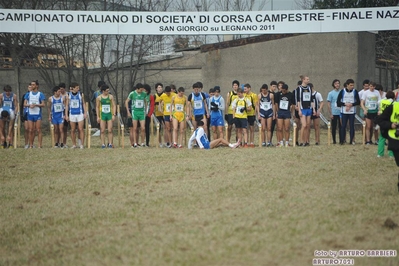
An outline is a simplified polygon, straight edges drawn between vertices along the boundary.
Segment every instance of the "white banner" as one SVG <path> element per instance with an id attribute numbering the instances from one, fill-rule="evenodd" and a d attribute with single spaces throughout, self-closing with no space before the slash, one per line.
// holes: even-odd
<path id="1" fill-rule="evenodd" d="M 379 8 L 334 9 L 314 10 L 266 11 L 218 12 L 118 12 L 96 11 L 25 10 L 17 9 L 0 9 L 0 33 L 44 33 L 67 34 L 112 34 L 135 35 L 181 35 L 244 34 L 273 34 L 296 33 L 313 33 L 336 32 L 394 30 L 399 30 L 399 7 L 383 7 Z"/>

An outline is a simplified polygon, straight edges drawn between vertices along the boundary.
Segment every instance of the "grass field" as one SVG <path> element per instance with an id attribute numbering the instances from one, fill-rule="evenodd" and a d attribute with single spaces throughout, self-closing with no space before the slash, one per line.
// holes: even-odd
<path id="1" fill-rule="evenodd" d="M 399 229 L 393 225 L 399 223 L 399 194 L 396 186 L 398 169 L 392 159 L 376 157 L 376 146 L 349 145 L 328 147 L 323 136 L 322 145 L 309 147 L 236 149 L 222 148 L 212 150 L 162 149 L 99 149 L 99 138 L 93 138 L 93 149 L 64 150 L 47 148 L 27 150 L 21 149 L 0 150 L 1 172 L 0 265 L 257 265 L 312 265 L 315 250 L 399 250 Z M 356 265 L 399 265 L 399 257 L 388 258 L 352 257 Z M 45 146 L 50 147 L 48 133 L 45 137 Z"/>

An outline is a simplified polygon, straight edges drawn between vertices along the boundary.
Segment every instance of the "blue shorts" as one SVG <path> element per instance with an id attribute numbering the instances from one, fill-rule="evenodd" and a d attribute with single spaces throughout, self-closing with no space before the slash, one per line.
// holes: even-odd
<path id="1" fill-rule="evenodd" d="M 223 126 L 224 124 L 223 117 L 219 115 L 220 116 L 213 117 L 212 115 L 211 118 L 210 125 L 213 126 Z"/>
<path id="2" fill-rule="evenodd" d="M 171 122 L 170 115 L 165 115 L 164 118 L 164 122 Z"/>
<path id="3" fill-rule="evenodd" d="M 204 149 L 210 149 L 210 142 L 208 141 L 204 141 L 206 142 L 202 143 L 204 147 Z"/>
<path id="4" fill-rule="evenodd" d="M 28 114 L 27 119 L 29 121 L 35 122 L 41 120 L 42 120 L 42 116 L 40 115 L 32 115 Z"/>
<path id="5" fill-rule="evenodd" d="M 277 114 L 277 118 L 280 119 L 291 119 L 291 112 L 287 110 L 279 110 Z"/>
<path id="6" fill-rule="evenodd" d="M 312 116 L 313 112 L 313 110 L 311 109 L 301 109 L 302 115 L 307 117 L 308 116 Z"/>
<path id="7" fill-rule="evenodd" d="M 268 119 L 266 118 L 271 118 L 273 115 L 273 111 L 272 109 L 266 110 L 268 111 L 264 110 L 261 109 L 260 112 L 260 116 L 263 118 Z"/>
<path id="8" fill-rule="evenodd" d="M 59 125 L 64 123 L 64 119 L 62 117 L 58 117 L 54 118 L 54 116 L 51 120 L 51 123 L 54 125 Z"/>

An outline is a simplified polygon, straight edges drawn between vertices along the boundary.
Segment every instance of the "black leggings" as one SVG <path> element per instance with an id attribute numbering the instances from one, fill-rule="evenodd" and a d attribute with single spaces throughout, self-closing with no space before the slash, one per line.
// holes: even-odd
<path id="1" fill-rule="evenodd" d="M 333 119 L 331 120 L 332 132 L 332 138 L 334 143 L 336 143 L 336 134 L 337 124 L 338 126 L 338 134 L 340 134 L 341 127 L 340 116 L 341 115 L 333 115 Z"/>
<path id="2" fill-rule="evenodd" d="M 146 145 L 149 146 L 150 138 L 150 131 L 151 117 L 146 116 L 145 119 L 145 127 L 146 141 Z"/>

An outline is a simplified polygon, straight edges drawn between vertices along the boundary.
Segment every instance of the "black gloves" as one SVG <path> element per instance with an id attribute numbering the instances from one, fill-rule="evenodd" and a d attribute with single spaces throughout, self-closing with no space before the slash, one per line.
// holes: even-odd
<path id="1" fill-rule="evenodd" d="M 218 105 L 214 102 L 209 103 L 211 104 L 211 110 L 214 111 L 218 111 L 219 109 Z"/>

